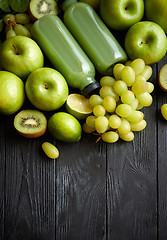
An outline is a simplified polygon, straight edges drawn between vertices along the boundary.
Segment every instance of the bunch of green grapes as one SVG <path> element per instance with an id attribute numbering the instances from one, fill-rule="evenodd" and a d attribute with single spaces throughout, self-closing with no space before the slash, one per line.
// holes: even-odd
<path id="1" fill-rule="evenodd" d="M 4 22 L 6 26 L 5 31 L 6 35 L 6 39 L 10 38 L 14 36 L 19 35 L 26 36 L 31 38 L 31 35 L 30 30 L 32 26 L 32 24 L 29 15 L 26 13 L 18 13 L 16 14 L 6 14 L 3 19 Z"/>
<path id="2" fill-rule="evenodd" d="M 140 131 L 145 128 L 147 123 L 144 119 L 144 115 L 142 111 L 140 111 L 143 107 L 147 107 L 151 105 L 153 100 L 151 94 L 154 89 L 154 85 L 148 81 L 152 74 L 152 70 L 151 66 L 145 64 L 145 62 L 139 58 L 132 61 L 129 61 L 124 64 L 118 63 L 114 66 L 113 71 L 113 76 L 103 76 L 100 81 L 101 87 L 99 91 L 99 95 L 95 94 L 90 97 L 89 100 L 93 108 L 93 114 L 87 117 L 85 122 L 83 125 L 83 131 L 87 133 L 94 133 L 99 135 L 98 141 L 100 139 L 106 142 L 110 143 L 114 143 L 120 138 L 126 141 L 132 141 L 134 138 L 134 131 Z"/>

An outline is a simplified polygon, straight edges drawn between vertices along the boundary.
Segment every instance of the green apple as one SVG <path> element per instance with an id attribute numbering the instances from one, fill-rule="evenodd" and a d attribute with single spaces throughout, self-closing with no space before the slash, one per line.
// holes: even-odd
<path id="1" fill-rule="evenodd" d="M 27 78 L 30 73 L 35 70 L 39 68 L 43 67 L 44 61 L 43 53 L 35 41 L 28 37 L 24 36 L 19 36 L 19 35 L 5 40 L 2 44 L 0 50 L 0 64 L 4 70 L 6 70 L 15 74 L 18 76 L 23 79 Z"/>
<path id="2" fill-rule="evenodd" d="M 162 27 L 166 34 L 167 32 L 167 1 L 165 0 L 145 0 L 145 11 L 146 19 L 154 22 L 158 24 Z"/>
<path id="3" fill-rule="evenodd" d="M 126 30 L 134 24 L 138 22 L 143 18 L 144 12 L 144 4 L 143 0 L 101 0 L 100 7 L 100 14 L 103 20 L 107 26 L 113 29 L 118 30 Z"/>
<path id="4" fill-rule="evenodd" d="M 44 111 L 53 111 L 59 108 L 64 104 L 67 99 L 69 92 L 68 86 L 66 81 L 64 77 L 56 70 L 51 68 L 45 67 L 43 67 L 32 72 L 28 77 L 26 81 L 25 88 L 27 96 L 30 102 L 37 108 Z"/>
<path id="5" fill-rule="evenodd" d="M 0 71 L 0 113 L 6 115 L 10 115 L 18 111 L 22 106 L 24 102 L 25 96 L 24 84 L 22 80 L 19 77 L 12 73 L 7 71 Z"/>
<path id="6" fill-rule="evenodd" d="M 125 38 L 125 50 L 130 59 L 134 60 L 134 59 L 138 58 L 142 58 L 145 62 L 147 64 L 151 64 L 155 63 L 159 61 L 165 56 L 167 49 L 167 40 L 166 35 L 163 29 L 157 24 L 153 22 L 149 21 L 142 21 L 133 25 L 127 32 Z"/>

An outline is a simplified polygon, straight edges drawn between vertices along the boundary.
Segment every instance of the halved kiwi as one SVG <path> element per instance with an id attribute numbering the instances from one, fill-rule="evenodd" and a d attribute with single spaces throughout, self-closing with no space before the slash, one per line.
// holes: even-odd
<path id="1" fill-rule="evenodd" d="M 56 14 L 57 16 L 58 12 L 58 6 L 56 1 L 54 0 L 30 0 L 29 7 L 29 13 L 31 20 L 35 21 L 36 20 L 45 15 L 50 14 Z"/>
<path id="2" fill-rule="evenodd" d="M 37 110 L 22 110 L 15 116 L 14 121 L 14 126 L 17 131 L 23 136 L 29 138 L 35 138 L 41 136 L 46 132 L 47 126 L 47 120 L 43 113 Z"/>

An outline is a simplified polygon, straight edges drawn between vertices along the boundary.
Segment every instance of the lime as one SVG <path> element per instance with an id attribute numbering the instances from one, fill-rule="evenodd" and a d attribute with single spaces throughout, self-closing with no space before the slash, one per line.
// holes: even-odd
<path id="1" fill-rule="evenodd" d="M 84 119 L 91 114 L 93 109 L 89 101 L 89 99 L 84 97 L 83 95 L 74 93 L 75 94 L 70 94 L 67 99 L 66 104 L 66 108 L 67 112 L 74 116 L 75 117 L 80 120 Z"/>
<path id="2" fill-rule="evenodd" d="M 166 93 L 167 91 L 167 64 L 164 64 L 159 73 L 159 85 L 163 91 L 164 90 Z"/>
<path id="3" fill-rule="evenodd" d="M 80 140 L 82 132 L 82 128 L 79 122 L 75 117 L 68 113 L 64 112 L 57 112 L 50 117 L 48 121 L 48 129 L 51 135 L 57 139 L 64 142 L 76 142 Z"/>

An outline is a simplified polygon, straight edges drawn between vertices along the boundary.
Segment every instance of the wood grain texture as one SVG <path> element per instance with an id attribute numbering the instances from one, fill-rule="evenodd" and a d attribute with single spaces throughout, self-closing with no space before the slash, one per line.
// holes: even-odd
<path id="1" fill-rule="evenodd" d="M 158 138 L 158 143 L 157 147 L 158 159 L 157 165 L 158 165 L 158 213 L 159 224 L 158 225 L 159 239 L 163 240 L 167 239 L 167 176 L 167 126 L 167 122 L 162 116 L 160 110 L 161 106 L 165 103 L 167 103 L 167 93 L 163 92 L 158 86 L 157 91 L 157 110 Z M 167 61 L 167 56 L 158 64 L 157 71 L 159 72 L 161 68 Z"/>
<path id="2" fill-rule="evenodd" d="M 5 224 L 4 226 L 5 212 L 4 210 L 5 206 L 5 197 L 4 199 L 5 193 L 5 174 L 6 166 L 5 162 L 6 156 L 6 137 L 7 135 L 5 131 L 5 125 L 6 117 L 1 117 L 0 120 L 0 139 L 0 161 L 1 165 L 0 170 L 0 239 L 3 239 L 4 237 L 4 232 Z"/>
<path id="3" fill-rule="evenodd" d="M 55 212 L 52 210 L 55 209 L 55 196 L 56 192 L 55 187 L 55 161 L 49 161 L 42 155 L 41 148 L 41 143 L 42 139 L 37 140 L 37 139 L 32 140 L 23 138 L 14 132 L 13 134 L 8 140 L 6 150 L 8 154 L 6 158 L 6 166 L 8 166 L 6 170 L 5 208 L 5 238 L 8 239 L 46 239 L 54 239 L 55 233 Z"/>
<path id="4" fill-rule="evenodd" d="M 57 217 L 56 226 L 57 231 L 56 235 L 56 239 L 102 239 L 104 235 L 105 223 L 105 198 L 106 176 L 106 166 L 105 145 L 101 145 L 101 143 L 95 144 L 95 139 L 89 138 L 85 138 L 80 142 L 68 145 L 62 143 L 59 147 L 62 154 L 62 159 L 57 160 L 57 205 L 56 213 Z M 66 152 L 62 150 L 66 148 Z"/>

